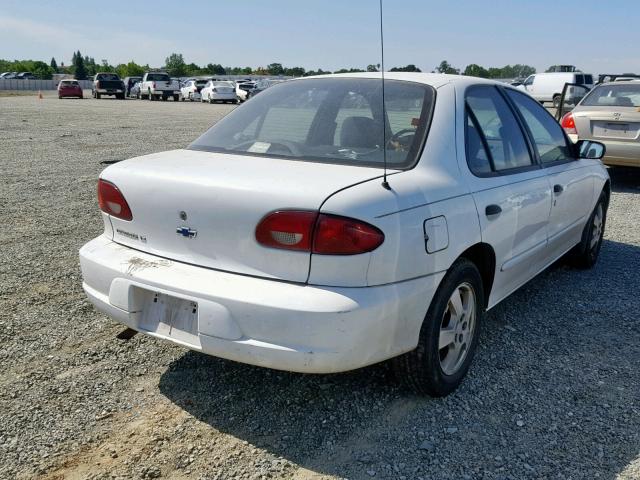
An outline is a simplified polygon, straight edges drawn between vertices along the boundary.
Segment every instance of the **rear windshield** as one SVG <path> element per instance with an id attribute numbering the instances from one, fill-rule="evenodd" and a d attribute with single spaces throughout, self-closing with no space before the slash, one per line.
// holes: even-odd
<path id="1" fill-rule="evenodd" d="M 116 81 L 120 80 L 119 76 L 116 74 L 108 73 L 104 73 L 102 74 L 98 74 L 96 78 L 98 79 L 96 80 L 112 81 Z"/>
<path id="2" fill-rule="evenodd" d="M 432 87 L 418 83 L 389 80 L 385 81 L 385 116 L 382 107 L 382 83 L 376 79 L 338 78 L 289 81 L 273 86 L 230 113 L 189 146 L 193 150 L 283 158 L 295 160 L 366 166 L 382 167 L 384 162 L 383 148 L 384 138 L 382 124 L 386 125 L 386 156 L 389 167 L 399 169 L 411 167 L 417 160 L 426 136 L 435 99 L 435 91 Z"/>
<path id="3" fill-rule="evenodd" d="M 69 86 L 70 85 L 79 85 L 78 81 L 76 80 L 63 80 L 59 83 L 61 83 L 61 85 Z"/>
<path id="4" fill-rule="evenodd" d="M 218 81 L 216 82 L 212 82 L 212 85 L 218 87 L 229 87 L 233 88 L 234 87 L 232 83 L 223 81 Z"/>
<path id="5" fill-rule="evenodd" d="M 199 80 L 194 83 L 198 86 L 203 86 L 208 82 L 205 80 Z"/>
<path id="6" fill-rule="evenodd" d="M 640 83 L 636 84 L 625 83 L 618 85 L 604 85 L 594 88 L 583 100 L 581 105 L 588 106 L 607 106 L 630 107 L 640 107 Z"/>
<path id="7" fill-rule="evenodd" d="M 151 73 L 147 75 L 147 81 L 169 81 L 170 79 L 169 75 L 167 74 L 155 73 Z"/>

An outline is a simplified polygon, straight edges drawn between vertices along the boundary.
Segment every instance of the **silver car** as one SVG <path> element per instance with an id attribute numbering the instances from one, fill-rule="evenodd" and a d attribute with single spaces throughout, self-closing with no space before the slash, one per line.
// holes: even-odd
<path id="1" fill-rule="evenodd" d="M 563 117 L 561 123 L 566 132 L 573 141 L 588 139 L 598 141 L 606 145 L 606 153 L 602 161 L 607 165 L 640 167 L 640 81 L 625 81 L 600 84 L 590 91 L 574 109 Z"/>

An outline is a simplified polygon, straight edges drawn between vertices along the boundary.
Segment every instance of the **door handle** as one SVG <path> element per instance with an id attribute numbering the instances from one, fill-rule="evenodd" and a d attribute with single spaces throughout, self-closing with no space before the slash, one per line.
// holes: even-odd
<path id="1" fill-rule="evenodd" d="M 486 216 L 488 216 L 499 215 L 502 211 L 501 207 L 500 206 L 495 204 L 491 204 L 491 205 L 486 206 L 485 211 Z"/>
<path id="2" fill-rule="evenodd" d="M 553 188 L 554 193 L 558 194 L 562 193 L 564 189 L 562 185 L 558 184 L 555 184 Z"/>

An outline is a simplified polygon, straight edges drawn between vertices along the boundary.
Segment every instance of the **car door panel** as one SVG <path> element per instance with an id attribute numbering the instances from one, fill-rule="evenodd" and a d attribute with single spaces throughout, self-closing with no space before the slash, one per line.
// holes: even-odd
<path id="1" fill-rule="evenodd" d="M 482 241 L 493 247 L 496 263 L 494 282 L 488 302 L 490 308 L 527 281 L 539 270 L 547 241 L 547 226 L 551 205 L 551 193 L 547 177 L 536 163 L 522 127 L 506 98 L 494 87 L 475 87 L 468 90 L 465 99 L 465 114 L 466 162 L 473 175 L 468 180 L 478 213 Z M 501 142 L 502 148 L 494 148 L 495 141 Z"/>
<path id="2" fill-rule="evenodd" d="M 536 102 L 514 90 L 508 90 L 507 95 L 511 100 L 515 109 L 520 115 L 532 143 L 537 159 L 542 165 L 552 193 L 552 200 L 548 226 L 548 247 L 545 253 L 545 266 L 552 262 L 580 241 L 583 226 L 591 210 L 594 180 L 590 166 L 593 164 L 593 160 L 575 158 L 576 152 L 559 125 L 547 111 Z"/>
<path id="3" fill-rule="evenodd" d="M 551 199 L 551 194 L 546 177 L 538 171 L 508 176 L 509 183 L 473 193 L 479 217 L 482 241 L 493 246 L 496 258 L 496 270 L 493 287 L 489 301 L 489 306 L 493 305 L 530 279 L 535 273 L 540 262 L 538 258 L 546 247 L 547 237 L 547 228 Z M 498 215 L 487 215 L 485 210 L 488 205 L 497 205 L 502 209 Z M 483 179 L 483 183 L 498 183 L 506 178 L 496 179 Z"/>

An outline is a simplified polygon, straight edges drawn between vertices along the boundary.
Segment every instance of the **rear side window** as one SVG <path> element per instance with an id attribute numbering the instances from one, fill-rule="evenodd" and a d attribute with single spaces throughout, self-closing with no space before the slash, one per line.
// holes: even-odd
<path id="1" fill-rule="evenodd" d="M 548 113 L 540 104 L 529 97 L 514 90 L 508 89 L 507 94 L 513 101 L 528 127 L 532 135 L 535 148 L 542 163 L 550 163 L 560 161 L 568 161 L 573 159 L 565 137 L 561 127 Z"/>
<path id="2" fill-rule="evenodd" d="M 580 84 L 578 85 L 582 85 L 585 83 L 585 79 L 584 75 L 580 74 L 579 74 L 575 76 L 575 83 Z"/>
<path id="3" fill-rule="evenodd" d="M 593 84 L 593 76 L 589 74 L 585 74 L 584 77 L 584 84 L 590 85 Z"/>
<path id="4" fill-rule="evenodd" d="M 479 87 L 470 89 L 466 98 L 467 118 L 467 131 L 466 135 L 468 163 L 472 172 L 481 175 L 490 172 L 501 172 L 531 166 L 532 160 L 521 129 L 516 119 L 506 101 L 495 87 Z M 478 148 L 476 134 L 480 136 L 482 148 Z M 481 164 L 485 157 L 490 165 Z"/>

